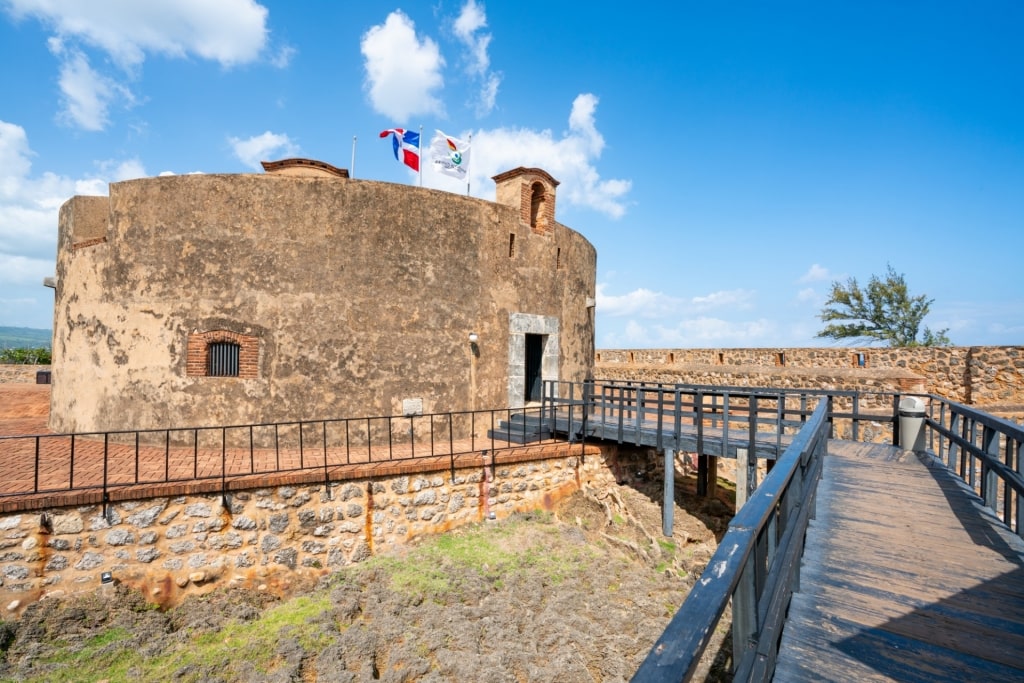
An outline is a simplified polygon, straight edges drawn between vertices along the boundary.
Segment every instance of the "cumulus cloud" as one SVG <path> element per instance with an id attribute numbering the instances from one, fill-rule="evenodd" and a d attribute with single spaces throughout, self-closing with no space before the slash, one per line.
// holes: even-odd
<path id="1" fill-rule="evenodd" d="M 104 163 L 106 171 L 96 176 L 73 179 L 49 173 L 32 176 L 32 152 L 25 130 L 20 126 L 0 120 L 0 311 L 4 311 L 3 324 L 33 327 L 49 327 L 52 323 L 52 293 L 41 286 L 42 279 L 54 273 L 58 214 L 60 206 L 73 195 L 106 194 L 108 180 L 145 175 L 144 170 L 137 160 Z"/>
<path id="2" fill-rule="evenodd" d="M 102 130 L 109 122 L 108 112 L 114 101 L 130 106 L 137 100 L 128 84 L 135 78 L 147 54 L 159 54 L 174 58 L 194 56 L 229 67 L 257 60 L 266 46 L 269 32 L 266 25 L 268 10 L 252 0 L 221 0 L 215 3 L 173 0 L 148 0 L 144 2 L 125 2 L 117 0 L 8 0 L 2 7 L 16 20 L 35 19 L 48 26 L 55 34 L 49 41 L 50 50 L 60 61 L 59 80 L 64 108 L 60 115 L 61 120 L 87 130 Z M 110 58 L 119 70 L 115 73 L 98 71 L 88 53 L 91 49 Z M 285 47 L 272 61 L 276 64 L 286 64 L 291 50 Z"/>
<path id="3" fill-rule="evenodd" d="M 371 105 L 375 111 L 389 117 L 398 125 L 406 125 L 411 116 L 423 114 L 444 115 L 444 106 L 436 93 L 443 87 L 442 70 L 445 64 L 437 43 L 427 37 L 419 38 L 416 33 L 414 22 L 399 9 L 389 14 L 383 24 L 371 27 L 363 36 L 361 46 L 366 74 L 364 85 Z"/>
<path id="4" fill-rule="evenodd" d="M 808 271 L 798 279 L 798 283 L 807 283 L 827 281 L 834 279 L 826 268 L 816 263 L 811 265 Z"/>
<path id="5" fill-rule="evenodd" d="M 761 346 L 765 345 L 765 340 L 773 338 L 777 333 L 775 324 L 766 319 L 733 322 L 711 317 L 697 317 L 680 321 L 674 325 L 656 323 L 644 325 L 632 320 L 628 322 L 621 332 L 615 331 L 602 335 L 601 346 L 608 348 L 638 347 L 655 348 L 697 348 Z"/>
<path id="6" fill-rule="evenodd" d="M 621 218 L 627 209 L 626 197 L 633 183 L 626 179 L 602 179 L 595 166 L 604 147 L 604 140 L 596 126 L 595 116 L 598 98 L 586 92 L 575 98 L 569 117 L 569 131 L 558 137 L 549 129 L 502 128 L 474 131 L 472 137 L 471 186 L 478 197 L 493 197 L 493 176 L 519 166 L 543 168 L 560 182 L 558 198 L 572 205 L 593 209 L 614 218 Z M 458 191 L 458 181 L 424 173 L 424 183 L 434 187 Z M 465 140 L 469 132 L 457 136 Z"/>
<path id="7" fill-rule="evenodd" d="M 605 284 L 599 283 L 596 288 L 596 301 L 597 311 L 603 316 L 624 316 L 657 317 L 671 314 L 680 310 L 683 304 L 682 300 L 644 288 L 640 288 L 622 295 L 611 295 L 607 293 Z"/>
<path id="8" fill-rule="evenodd" d="M 737 289 L 739 290 L 723 290 L 706 295 L 693 297 L 691 300 L 694 310 L 704 310 L 729 307 L 741 309 L 747 309 L 751 308 L 756 293 L 751 290 Z"/>
<path id="9" fill-rule="evenodd" d="M 257 171 L 261 168 L 260 161 L 278 158 L 296 156 L 301 149 L 286 135 L 274 133 L 267 131 L 262 134 L 244 139 L 229 137 L 228 142 L 237 158 L 247 166 Z"/>
<path id="10" fill-rule="evenodd" d="M 473 0 L 467 0 L 453 26 L 455 36 L 463 46 L 465 51 L 464 61 L 466 73 L 479 82 L 480 88 L 475 108 L 478 116 L 486 115 L 494 108 L 501 79 L 501 74 L 489 71 L 490 64 L 489 49 L 492 38 L 492 34 L 481 31 L 488 26 L 484 7 Z"/>

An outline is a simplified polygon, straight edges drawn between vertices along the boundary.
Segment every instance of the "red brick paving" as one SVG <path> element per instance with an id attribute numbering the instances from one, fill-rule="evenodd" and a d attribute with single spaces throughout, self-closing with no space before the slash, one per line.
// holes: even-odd
<path id="1" fill-rule="evenodd" d="M 103 496 L 104 470 L 110 499 L 221 491 L 223 480 L 230 488 L 323 482 L 326 474 L 330 480 L 441 470 L 481 463 L 480 452 L 486 449 L 501 463 L 568 455 L 571 446 L 554 440 L 512 450 L 507 442 L 493 442 L 486 438 L 456 440 L 451 449 L 446 438 L 432 445 L 416 443 L 414 453 L 408 443 L 369 449 L 342 432 L 328 435 L 327 466 L 325 471 L 323 437 L 299 449 L 297 441 L 288 444 L 284 434 L 279 449 L 221 447 L 219 429 L 201 432 L 196 446 L 194 431 L 176 432 L 169 440 L 163 432 L 140 435 L 112 435 L 105 443 L 103 436 L 63 436 L 51 434 L 47 427 L 50 385 L 0 384 L 0 511 L 99 502 Z"/>

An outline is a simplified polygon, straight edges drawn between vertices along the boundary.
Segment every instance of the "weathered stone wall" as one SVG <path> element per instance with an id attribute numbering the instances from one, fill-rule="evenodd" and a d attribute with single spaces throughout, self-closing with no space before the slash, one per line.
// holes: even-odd
<path id="1" fill-rule="evenodd" d="M 90 590 L 100 586 L 102 572 L 110 572 L 115 580 L 137 587 L 154 603 L 170 606 L 189 594 L 204 593 L 218 586 L 242 585 L 269 590 L 280 590 L 302 577 L 315 577 L 419 537 L 490 518 L 502 518 L 514 512 L 547 508 L 584 485 L 599 486 L 616 480 L 612 468 L 616 449 L 590 446 L 584 458 L 576 454 L 502 463 L 457 469 L 453 480 L 448 471 L 401 474 L 322 485 L 290 485 L 231 492 L 224 500 L 220 495 L 190 495 L 110 503 L 105 513 L 99 505 L 56 508 L 0 515 L 0 616 L 16 614 L 29 603 L 49 595 Z"/>
<path id="2" fill-rule="evenodd" d="M 37 383 L 37 373 L 41 371 L 51 371 L 51 366 L 47 365 L 2 364 L 0 364 L 0 384 L 9 383 Z"/>
<path id="3" fill-rule="evenodd" d="M 847 389 L 865 391 L 915 392 L 933 393 L 960 402 L 981 407 L 1024 406 L 1024 346 L 996 347 L 836 348 L 599 350 L 596 354 L 595 376 L 599 378 L 723 385 Z"/>
<path id="4" fill-rule="evenodd" d="M 421 399 L 424 413 L 507 407 L 513 318 L 522 314 L 557 321 L 557 344 L 544 379 L 584 380 L 593 368 L 593 300 L 596 275 L 596 251 L 579 233 L 557 223 L 541 235 L 521 220 L 521 208 L 418 187 L 348 179 L 265 175 L 194 175 L 143 179 L 111 184 L 109 197 L 74 197 L 61 208 L 58 249 L 51 429 L 68 432 L 274 422 L 313 418 L 402 414 L 404 399 Z M 189 337 L 220 331 L 258 340 L 257 378 L 189 376 Z M 478 334 L 478 344 L 469 344 L 469 333 Z"/>

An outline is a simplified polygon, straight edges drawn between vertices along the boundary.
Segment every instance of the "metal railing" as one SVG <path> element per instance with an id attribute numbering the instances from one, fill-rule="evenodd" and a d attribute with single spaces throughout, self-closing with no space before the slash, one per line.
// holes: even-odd
<path id="1" fill-rule="evenodd" d="M 928 450 L 950 470 L 956 473 L 980 498 L 984 505 L 993 511 L 1005 525 L 1018 535 L 1024 537 L 1024 511 L 1021 506 L 1024 489 L 1024 479 L 1022 475 L 1021 446 L 1024 441 L 1024 428 L 1020 425 L 935 395 L 922 396 L 926 401 L 927 414 L 924 423 L 924 441 Z"/>
<path id="2" fill-rule="evenodd" d="M 526 447 L 539 442 L 525 443 L 528 420 L 512 416 L 540 417 L 545 411 L 545 405 L 534 408 L 501 409 L 400 416 L 331 419 L 258 424 L 89 433 L 0 436 L 0 500 L 17 496 L 101 491 L 105 501 L 111 489 L 135 486 L 217 481 L 225 491 L 232 480 L 254 476 L 298 472 L 320 472 L 324 483 L 340 478 L 342 466 L 431 458 L 447 457 L 453 478 L 458 455 Z M 523 438 L 516 440 L 517 430 L 523 430 Z"/>
<path id="3" fill-rule="evenodd" d="M 800 561 L 806 530 L 814 509 L 815 497 L 830 428 L 826 401 L 821 401 L 755 493 L 737 513 L 704 572 L 632 679 L 639 683 L 680 682 L 693 676 L 727 606 L 732 601 L 734 680 L 771 680 L 790 597 L 798 586 Z"/>

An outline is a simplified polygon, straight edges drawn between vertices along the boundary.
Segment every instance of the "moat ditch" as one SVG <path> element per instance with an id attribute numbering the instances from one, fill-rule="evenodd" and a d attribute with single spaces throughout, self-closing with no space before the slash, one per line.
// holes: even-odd
<path id="1" fill-rule="evenodd" d="M 223 589 L 162 612 L 126 586 L 115 585 L 84 595 L 47 599 L 30 606 L 19 621 L 0 622 L 0 680 L 7 681 L 392 681 L 628 681 L 713 554 L 731 516 L 731 487 L 722 481 L 717 500 L 696 498 L 693 478 L 677 478 L 673 537 L 661 535 L 660 487 L 653 483 L 582 490 L 562 502 L 553 513 L 528 513 L 458 529 L 345 568 L 282 597 L 254 590 Z M 719 627 L 702 674 L 709 680 L 728 680 L 728 619 Z"/>

